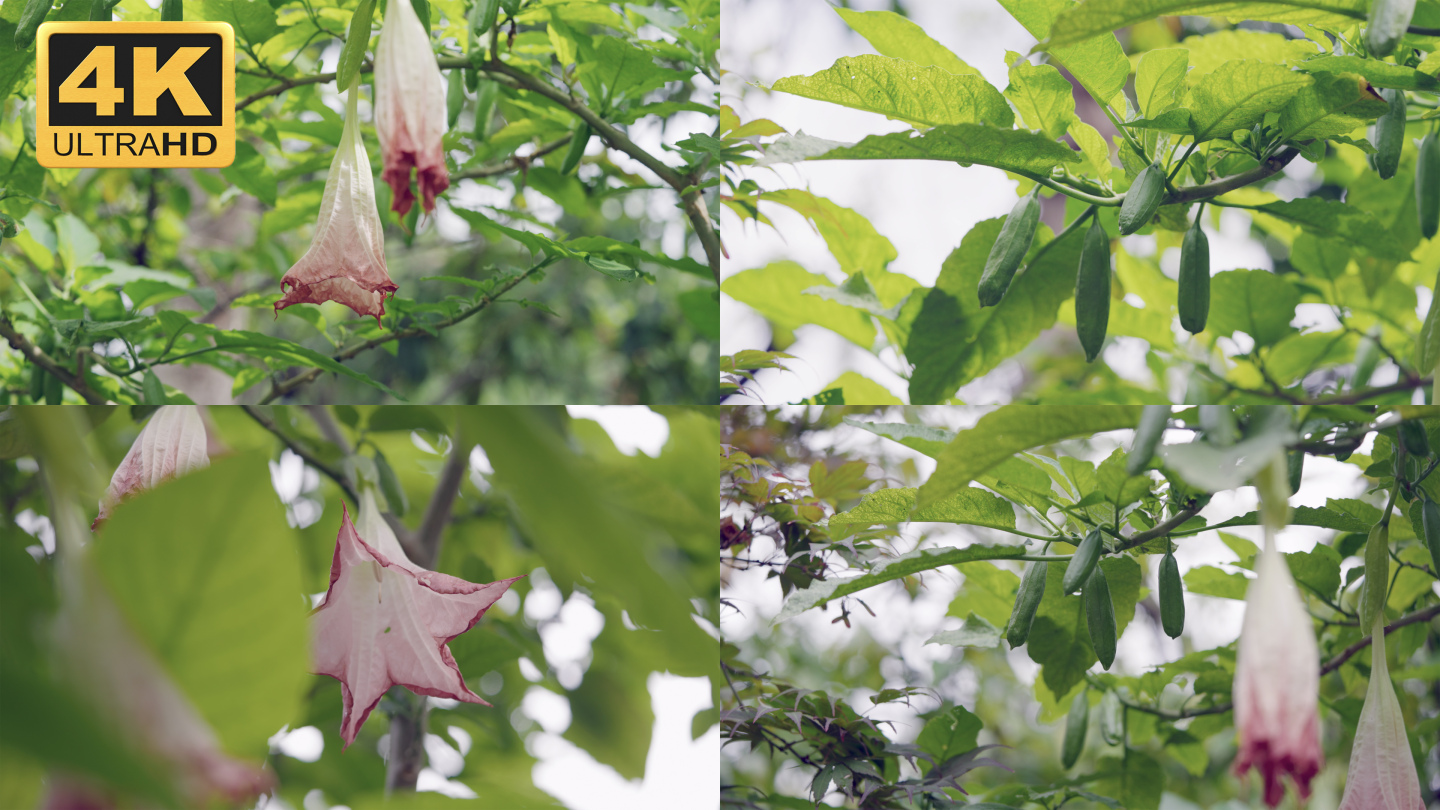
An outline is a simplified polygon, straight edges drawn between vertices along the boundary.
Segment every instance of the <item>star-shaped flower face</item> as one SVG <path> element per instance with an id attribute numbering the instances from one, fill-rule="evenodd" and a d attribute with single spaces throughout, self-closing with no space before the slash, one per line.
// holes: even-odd
<path id="1" fill-rule="evenodd" d="M 446 643 L 473 626 L 519 577 L 480 585 L 418 567 L 406 560 L 396 539 L 376 513 L 372 520 L 367 513 L 374 510 L 373 497 L 367 492 L 361 520 L 377 545 L 365 542 L 345 511 L 332 564 L 329 590 L 312 619 L 314 672 L 341 680 L 344 711 L 340 736 L 348 748 L 371 711 L 391 685 L 402 685 L 419 694 L 490 705 L 467 687 Z"/>

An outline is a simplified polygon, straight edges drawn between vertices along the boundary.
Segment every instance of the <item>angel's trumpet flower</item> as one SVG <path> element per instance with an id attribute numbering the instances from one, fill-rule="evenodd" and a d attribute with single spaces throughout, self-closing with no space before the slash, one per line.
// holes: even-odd
<path id="1" fill-rule="evenodd" d="M 334 301 L 345 305 L 360 315 L 378 318 L 383 315 L 386 295 L 397 290 L 386 269 L 382 226 L 376 204 L 371 166 L 361 136 L 357 112 L 358 85 L 349 90 L 341 140 L 330 167 L 311 247 L 281 279 L 285 297 L 274 305 L 276 311 L 295 304 Z"/>
<path id="2" fill-rule="evenodd" d="M 1372 630 L 1372 666 L 1367 694 L 1353 742 L 1345 790 L 1339 810 L 1424 810 L 1425 805 L 1420 793 L 1420 783 L 1408 742 L 1403 716 L 1389 675 L 1385 652 L 1384 616 L 1377 614 Z"/>
<path id="3" fill-rule="evenodd" d="M 1311 620 L 1282 556 L 1275 547 L 1274 534 L 1288 522 L 1290 490 L 1283 451 L 1257 475 L 1255 483 L 1260 492 L 1266 544 L 1255 565 L 1257 577 L 1249 584 L 1233 685 L 1236 724 L 1240 748 L 1234 764 L 1235 773 L 1242 776 L 1253 766 L 1259 770 L 1264 784 L 1264 801 L 1272 808 L 1284 798 L 1283 775 L 1288 775 L 1302 798 L 1309 796 L 1310 782 L 1323 766 L 1318 717 L 1319 677 L 1318 649 Z"/>
<path id="4" fill-rule="evenodd" d="M 374 79 L 376 106 L 375 122 L 384 161 L 382 180 L 391 186 L 393 193 L 392 209 L 404 217 L 416 199 L 411 187 L 411 170 L 415 170 L 423 209 L 427 214 L 433 210 L 435 197 L 449 186 L 442 139 L 447 129 L 445 85 L 431 47 L 429 33 L 408 1 L 388 5 L 375 54 Z"/>
<path id="5" fill-rule="evenodd" d="M 92 525 L 92 529 L 99 527 L 120 501 L 142 490 L 151 488 L 168 479 L 209 466 L 206 429 L 197 408 L 193 406 L 162 406 L 153 415 L 117 468 L 100 502 L 98 516 Z"/>

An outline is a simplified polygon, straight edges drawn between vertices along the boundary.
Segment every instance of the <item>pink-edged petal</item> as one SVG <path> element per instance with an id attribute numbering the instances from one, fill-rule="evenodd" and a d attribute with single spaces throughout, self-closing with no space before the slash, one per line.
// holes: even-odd
<path id="1" fill-rule="evenodd" d="M 1353 741 L 1346 782 L 1340 810 L 1424 810 L 1425 804 L 1420 792 L 1420 784 L 1408 741 L 1403 714 L 1390 679 L 1385 651 L 1384 616 L 1379 614 L 1372 629 L 1372 666 L 1367 694 Z"/>
<path id="2" fill-rule="evenodd" d="M 276 311 L 298 304 L 334 301 L 345 305 L 360 315 L 381 318 L 386 297 L 397 289 L 386 268 L 382 225 L 376 205 L 370 163 L 360 132 L 356 102 L 358 89 L 352 88 L 349 93 L 341 140 L 331 164 L 312 242 L 308 250 L 284 276 L 281 285 L 285 295 L 275 306 Z"/>
<path id="3" fill-rule="evenodd" d="M 197 406 L 161 406 L 151 417 L 116 470 L 99 504 L 99 513 L 91 528 L 98 529 L 122 500 L 143 490 L 152 488 L 166 480 L 209 465 L 207 432 Z"/>
<path id="4" fill-rule="evenodd" d="M 343 515 L 331 572 L 331 582 L 323 604 L 312 614 L 313 671 L 341 680 L 344 705 L 341 736 L 347 746 L 353 742 L 368 715 L 391 685 L 402 685 L 419 694 L 490 705 L 468 688 L 445 642 L 473 626 L 518 577 L 494 583 L 477 584 L 418 568 L 406 560 L 392 534 L 386 544 L 394 543 L 394 558 L 366 543 L 351 522 L 347 510 Z M 366 524 L 373 531 L 378 514 Z"/>
<path id="5" fill-rule="evenodd" d="M 445 98 L 445 85 L 432 49 L 429 34 L 413 8 L 397 6 L 387 10 L 376 51 L 374 76 L 376 105 L 375 122 L 384 164 L 381 180 L 393 187 L 392 209 L 404 217 L 416 199 L 411 187 L 412 168 L 416 173 L 423 211 L 433 211 L 435 197 L 449 186 L 442 139 L 448 127 Z"/>

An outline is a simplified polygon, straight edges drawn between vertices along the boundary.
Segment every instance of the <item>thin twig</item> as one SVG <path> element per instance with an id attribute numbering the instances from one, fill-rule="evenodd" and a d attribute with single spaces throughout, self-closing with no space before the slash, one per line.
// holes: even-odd
<path id="1" fill-rule="evenodd" d="M 517 169 L 526 168 L 537 158 L 555 151 L 567 145 L 573 139 L 573 134 L 566 134 L 560 138 L 541 146 L 534 151 L 524 156 L 516 155 L 499 162 L 456 173 L 450 176 L 452 180 L 457 180 L 471 178 L 485 178 L 509 173 Z"/>
<path id="2" fill-rule="evenodd" d="M 263 413 L 256 405 L 241 405 L 245 412 L 258 424 L 279 438 L 293 452 L 308 464 L 324 474 L 337 484 L 358 509 L 360 500 L 353 486 L 344 474 L 323 462 L 302 445 L 283 432 L 276 423 Z"/>
<path id="3" fill-rule="evenodd" d="M 469 466 L 470 444 L 455 437 L 450 455 L 446 459 L 419 527 L 416 532 L 414 546 L 419 555 L 415 560 L 416 564 L 426 568 L 434 569 L 439 558 L 443 531 L 450 521 L 454 503 Z"/>

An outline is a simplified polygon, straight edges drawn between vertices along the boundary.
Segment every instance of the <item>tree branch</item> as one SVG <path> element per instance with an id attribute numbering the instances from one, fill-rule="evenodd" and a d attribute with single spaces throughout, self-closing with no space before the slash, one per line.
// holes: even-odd
<path id="1" fill-rule="evenodd" d="M 458 324 L 488 307 L 502 295 L 538 271 L 558 260 L 558 257 L 547 257 L 518 276 L 501 285 L 498 290 L 481 298 L 474 306 L 454 316 L 424 327 L 414 326 L 361 342 L 343 350 L 331 357 L 337 362 L 343 362 L 365 351 L 395 340 L 424 335 Z M 281 383 L 273 383 L 271 390 L 257 404 L 267 404 L 318 378 L 324 371 L 316 366 Z"/>
<path id="2" fill-rule="evenodd" d="M 1118 553 L 1143 544 L 1154 538 L 1166 536 L 1200 512 L 1198 507 L 1189 506 L 1182 509 L 1169 519 L 1148 530 L 1134 534 L 1116 547 L 1113 553 Z"/>
<path id="3" fill-rule="evenodd" d="M 108 400 L 91 389 L 82 376 L 72 373 L 30 341 L 14 327 L 7 315 L 0 311 L 0 336 L 4 336 L 9 344 L 28 360 L 59 379 L 83 398 L 88 404 L 104 404 Z"/>
<path id="4" fill-rule="evenodd" d="M 475 178 L 485 178 L 505 174 L 520 168 L 526 167 L 537 158 L 555 151 L 567 145 L 573 138 L 573 134 L 567 134 L 559 139 L 543 145 L 528 155 L 521 156 L 517 155 L 496 163 L 460 172 L 451 176 L 452 180 Z"/>
<path id="5" fill-rule="evenodd" d="M 254 405 L 241 405 L 245 412 L 258 424 L 279 438 L 293 452 L 308 464 L 334 481 L 358 508 L 360 500 L 353 486 L 343 473 L 324 463 L 302 445 L 283 432 L 278 425 Z"/>
<path id="6" fill-rule="evenodd" d="M 1178 204 L 1213 198 L 1272 176 L 1282 170 L 1299 155 L 1299 150 L 1290 146 L 1283 151 L 1267 159 L 1254 169 L 1234 175 L 1206 184 L 1182 188 L 1167 197 L 1162 204 Z"/>
<path id="7" fill-rule="evenodd" d="M 451 452 L 443 466 L 420 525 L 415 534 L 414 548 L 421 555 L 413 560 L 423 568 L 435 569 L 439 556 L 443 531 L 450 521 L 454 503 L 469 466 L 470 444 L 456 438 L 453 443 Z"/>

